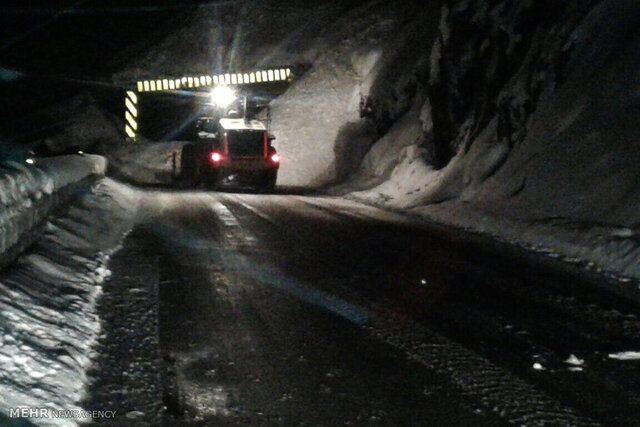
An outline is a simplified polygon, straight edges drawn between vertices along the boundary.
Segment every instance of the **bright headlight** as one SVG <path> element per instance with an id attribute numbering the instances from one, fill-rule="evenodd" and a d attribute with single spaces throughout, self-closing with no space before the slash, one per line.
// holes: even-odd
<path id="1" fill-rule="evenodd" d="M 218 86 L 210 92 L 211 101 L 218 106 L 224 108 L 230 104 L 236 99 L 236 95 L 234 91 L 230 88 L 226 86 Z"/>

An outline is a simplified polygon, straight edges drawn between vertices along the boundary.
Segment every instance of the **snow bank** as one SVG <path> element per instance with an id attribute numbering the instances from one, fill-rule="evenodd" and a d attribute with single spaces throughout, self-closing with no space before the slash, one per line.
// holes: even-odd
<path id="1" fill-rule="evenodd" d="M 102 291 L 101 284 L 110 274 L 107 264 L 109 257 L 133 223 L 136 203 L 135 195 L 122 186 L 108 180 L 102 180 L 74 204 L 64 217 L 54 219 L 46 223 L 43 237 L 10 267 L 0 272 L 0 413 L 8 415 L 11 408 L 23 407 L 74 410 L 83 398 L 88 379 L 86 373 L 92 359 L 91 350 L 100 334 L 100 320 L 96 311 L 96 302 Z M 32 419 L 37 424 L 75 425 L 78 420 L 68 419 Z"/>
<path id="2" fill-rule="evenodd" d="M 33 165 L 8 161 L 0 165 L 0 203 L 2 207 L 0 214 L 0 266 L 6 265 L 23 249 L 29 244 L 33 242 L 34 234 L 48 215 L 63 203 L 67 202 L 75 184 L 92 175 L 105 173 L 106 163 L 104 158 L 97 156 L 85 156 L 75 155 L 36 159 Z"/>

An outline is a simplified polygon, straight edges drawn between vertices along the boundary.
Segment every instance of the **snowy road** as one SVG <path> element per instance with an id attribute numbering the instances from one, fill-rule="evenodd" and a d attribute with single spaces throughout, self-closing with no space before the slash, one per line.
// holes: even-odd
<path id="1" fill-rule="evenodd" d="M 640 414 L 638 362 L 608 357 L 612 353 L 640 349 L 640 326 L 635 309 L 590 288 L 587 280 L 578 280 L 516 253 L 503 252 L 479 238 L 469 239 L 394 214 L 341 199 L 290 194 L 270 195 L 149 191 L 142 204 L 146 217 L 135 241 L 158 262 L 160 346 L 163 358 L 165 420 L 220 425 L 401 425 L 591 424 L 633 424 Z"/>

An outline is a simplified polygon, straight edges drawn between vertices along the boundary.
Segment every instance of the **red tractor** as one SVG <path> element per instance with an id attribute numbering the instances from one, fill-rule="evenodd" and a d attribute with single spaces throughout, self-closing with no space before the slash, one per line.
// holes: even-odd
<path id="1" fill-rule="evenodd" d="M 216 188 L 222 185 L 246 185 L 263 190 L 270 191 L 274 189 L 280 162 L 280 158 L 272 144 L 274 137 L 269 134 L 268 126 L 247 113 L 247 98 L 235 99 L 228 102 L 218 100 L 214 104 L 218 107 L 212 111 L 216 114 L 201 117 L 196 124 L 198 138 L 196 142 L 185 145 L 182 150 L 181 161 L 181 175 L 183 179 L 195 185 L 202 184 L 210 188 Z"/>

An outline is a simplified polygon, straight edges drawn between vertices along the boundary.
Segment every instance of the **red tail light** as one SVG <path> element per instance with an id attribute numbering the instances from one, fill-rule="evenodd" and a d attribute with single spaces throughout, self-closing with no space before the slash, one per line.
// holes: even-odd
<path id="1" fill-rule="evenodd" d="M 216 152 L 211 152 L 209 155 L 209 160 L 210 160 L 212 164 L 219 164 L 222 160 L 222 156 L 220 153 Z"/>
<path id="2" fill-rule="evenodd" d="M 279 155 L 274 153 L 270 157 L 271 162 L 275 164 L 278 164 L 280 161 L 280 157 Z"/>

